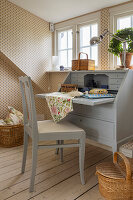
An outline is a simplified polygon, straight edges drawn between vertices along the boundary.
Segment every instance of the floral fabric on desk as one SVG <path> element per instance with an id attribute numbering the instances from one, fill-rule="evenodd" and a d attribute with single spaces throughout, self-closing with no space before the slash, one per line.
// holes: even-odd
<path id="1" fill-rule="evenodd" d="M 65 117 L 66 117 L 66 116 L 69 112 L 73 111 L 73 106 L 72 101 L 73 97 L 71 97 L 65 94 L 57 93 L 51 93 L 51 96 L 50 94 L 46 96 L 46 100 L 48 104 L 48 106 L 50 110 L 53 120 L 57 123 L 58 122 Z"/>

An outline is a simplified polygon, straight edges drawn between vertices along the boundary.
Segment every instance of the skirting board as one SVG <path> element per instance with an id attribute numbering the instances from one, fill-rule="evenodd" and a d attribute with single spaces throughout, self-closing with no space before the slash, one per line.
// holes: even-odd
<path id="1" fill-rule="evenodd" d="M 100 144 L 94 141 L 87 138 L 86 141 L 86 143 L 96 146 L 101 148 L 112 152 L 112 148 L 106 145 Z"/>

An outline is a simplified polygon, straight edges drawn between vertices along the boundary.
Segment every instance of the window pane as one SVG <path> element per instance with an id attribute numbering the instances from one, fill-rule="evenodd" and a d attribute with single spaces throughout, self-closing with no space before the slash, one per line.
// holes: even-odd
<path id="1" fill-rule="evenodd" d="M 87 46 L 89 45 L 90 39 L 90 26 L 83 26 L 85 27 L 81 27 L 80 30 L 80 47 Z"/>
<path id="2" fill-rule="evenodd" d="M 80 51 L 81 52 L 87 53 L 88 55 L 89 60 L 90 58 L 90 47 L 86 47 L 88 48 L 81 48 Z M 86 59 L 86 55 L 82 54 L 81 55 L 81 59 Z"/>
<path id="3" fill-rule="evenodd" d="M 120 57 L 117 57 L 117 65 L 121 66 L 121 64 Z"/>
<path id="4" fill-rule="evenodd" d="M 71 67 L 72 65 L 72 50 L 68 50 L 68 67 Z"/>
<path id="5" fill-rule="evenodd" d="M 68 32 L 68 48 L 72 48 L 72 30 L 71 30 L 69 31 Z"/>
<path id="6" fill-rule="evenodd" d="M 92 26 L 91 24 L 91 37 L 98 36 L 98 25 L 97 24 L 93 24 Z"/>
<path id="7" fill-rule="evenodd" d="M 95 65 L 98 66 L 98 46 L 93 46 L 91 47 L 92 49 L 92 55 L 91 59 L 94 60 L 95 60 Z"/>
<path id="8" fill-rule="evenodd" d="M 59 51 L 59 65 L 64 65 L 62 66 L 67 67 L 67 50 L 63 50 L 65 51 Z"/>
<path id="9" fill-rule="evenodd" d="M 119 18 L 117 22 L 117 30 L 121 30 L 122 29 L 131 27 L 131 16 L 126 17 L 120 18 Z"/>
<path id="10" fill-rule="evenodd" d="M 60 50 L 68 48 L 67 47 L 67 33 L 65 30 L 64 32 L 60 32 L 58 35 L 58 49 Z"/>

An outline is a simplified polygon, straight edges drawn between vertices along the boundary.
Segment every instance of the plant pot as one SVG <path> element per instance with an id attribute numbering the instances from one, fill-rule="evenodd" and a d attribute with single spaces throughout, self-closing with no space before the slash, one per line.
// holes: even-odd
<path id="1" fill-rule="evenodd" d="M 133 53 L 126 53 L 126 62 L 125 60 L 126 64 L 126 68 L 128 68 L 132 69 L 133 67 L 131 65 L 130 67 L 132 57 L 133 55 Z M 122 53 L 120 53 L 120 58 L 122 64 Z"/>

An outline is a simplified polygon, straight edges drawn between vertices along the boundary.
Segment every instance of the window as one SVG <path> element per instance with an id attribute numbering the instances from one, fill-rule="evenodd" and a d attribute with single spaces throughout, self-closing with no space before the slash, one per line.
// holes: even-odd
<path id="1" fill-rule="evenodd" d="M 69 30 L 58 32 L 58 51 L 59 61 L 59 65 L 63 65 L 65 67 L 71 67 L 72 55 L 72 39 L 73 41 L 72 36 L 72 29 Z"/>
<path id="2" fill-rule="evenodd" d="M 56 33 L 56 55 L 58 55 L 59 59 L 59 65 L 63 65 L 64 67 L 71 68 L 72 66 L 72 60 L 74 59 L 78 59 L 78 56 L 79 52 L 83 52 L 88 54 L 88 58 L 91 59 L 95 60 L 95 65 L 98 66 L 98 46 L 90 46 L 90 39 L 95 36 L 98 36 L 98 24 L 97 20 L 90 23 L 92 24 L 88 23 L 80 25 L 75 24 L 67 29 L 58 30 L 57 28 Z M 85 55 L 82 55 L 81 59 L 84 58 L 86 58 Z"/>
<path id="3" fill-rule="evenodd" d="M 133 27 L 133 15 L 128 15 L 130 16 L 125 16 L 117 18 L 117 30 L 120 30 L 126 28 Z M 120 60 L 119 56 L 118 58 L 117 56 L 117 65 L 121 65 Z M 133 55 L 132 58 L 131 65 L 133 65 Z"/>
<path id="4" fill-rule="evenodd" d="M 89 25 L 79 26 L 79 51 L 82 52 L 86 53 L 88 54 L 88 58 L 91 59 L 95 60 L 95 65 L 98 66 L 98 47 L 97 45 L 93 46 L 90 46 L 90 39 L 95 36 L 98 36 L 98 24 L 91 24 Z M 85 58 L 85 55 L 83 55 L 82 58 Z"/>

